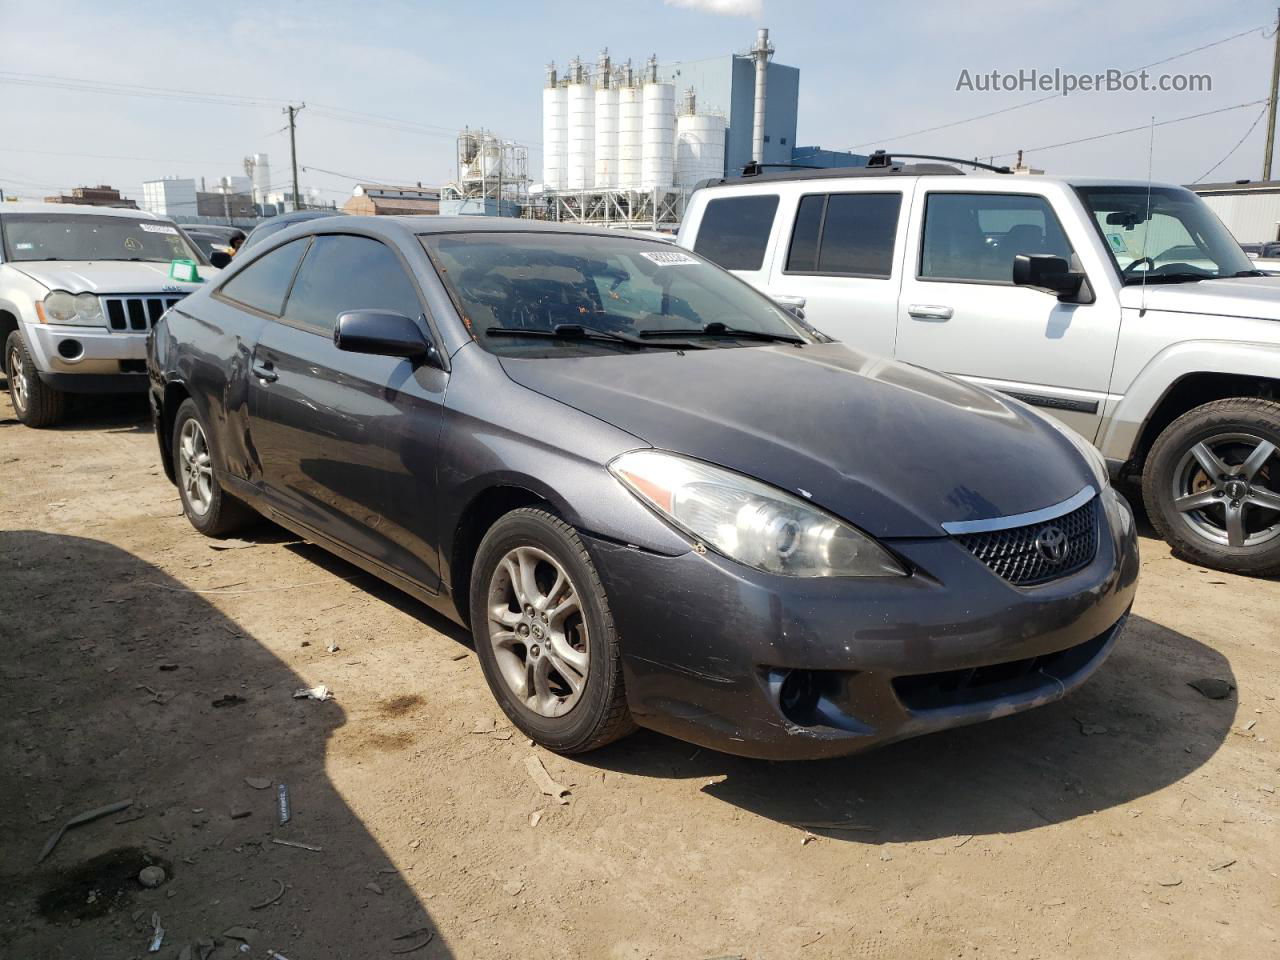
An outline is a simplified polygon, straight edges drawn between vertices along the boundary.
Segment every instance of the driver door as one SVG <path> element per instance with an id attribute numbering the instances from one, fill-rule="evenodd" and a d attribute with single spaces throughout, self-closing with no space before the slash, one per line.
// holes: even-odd
<path id="1" fill-rule="evenodd" d="M 1087 248 L 1087 238 L 1068 235 L 1047 196 L 1029 193 L 973 193 L 934 188 L 919 191 L 914 201 L 898 315 L 896 358 L 969 379 L 1021 399 L 1061 419 L 1088 439 L 1095 439 L 1108 391 L 1119 330 L 1119 311 L 1107 286 L 1097 277 L 1090 278 L 1096 299 L 1090 304 L 1063 303 L 1050 294 L 1012 284 L 1012 267 L 1015 254 L 1053 254 L 1072 262 L 1077 250 Z"/>

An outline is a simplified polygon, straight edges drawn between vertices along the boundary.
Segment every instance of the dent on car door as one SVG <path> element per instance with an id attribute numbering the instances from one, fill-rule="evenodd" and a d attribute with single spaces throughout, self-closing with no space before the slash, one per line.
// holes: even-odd
<path id="1" fill-rule="evenodd" d="M 289 518 L 432 591 L 439 586 L 434 509 L 435 459 L 446 374 L 436 367 L 402 358 L 339 351 L 332 338 L 337 316 L 352 310 L 378 310 L 402 314 L 422 323 L 421 299 L 402 261 L 388 246 L 371 238 L 349 235 L 316 236 L 298 271 L 282 317 L 265 328 L 254 360 L 265 401 L 255 421 L 255 438 L 264 455 L 267 499 Z"/>
<path id="2" fill-rule="evenodd" d="M 1110 384 L 1118 327 L 1118 311 L 1110 290 L 1093 275 L 1094 302 L 1061 302 L 1052 294 L 1012 284 L 1013 259 L 1017 254 L 1050 254 L 1082 266 L 1081 255 L 1091 256 L 1089 238 L 1062 225 L 1078 226 L 1078 217 L 1059 218 L 1049 197 L 1033 193 L 964 192 L 933 187 L 918 194 L 899 307 L 896 357 L 907 361 L 967 378 L 1024 400 L 1061 419 L 1091 440 L 1095 437 Z M 1091 262 L 1085 273 L 1100 273 Z"/>

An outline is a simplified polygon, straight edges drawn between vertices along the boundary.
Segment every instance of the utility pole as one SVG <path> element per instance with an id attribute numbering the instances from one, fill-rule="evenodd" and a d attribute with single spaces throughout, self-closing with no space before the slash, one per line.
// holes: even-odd
<path id="1" fill-rule="evenodd" d="M 1273 67 L 1268 105 L 1268 122 L 1262 180 L 1267 181 L 1271 179 L 1272 161 L 1275 139 L 1277 108 L 1277 95 L 1280 84 L 1280 8 L 1277 12 L 1273 57 Z"/>
<path id="2" fill-rule="evenodd" d="M 298 180 L 295 131 L 295 121 L 297 113 L 306 107 L 304 103 L 296 107 L 290 104 L 283 112 L 288 113 L 288 124 L 290 139 L 290 144 L 292 171 L 292 185 L 293 199 L 295 211 L 300 209 L 300 196 Z"/>

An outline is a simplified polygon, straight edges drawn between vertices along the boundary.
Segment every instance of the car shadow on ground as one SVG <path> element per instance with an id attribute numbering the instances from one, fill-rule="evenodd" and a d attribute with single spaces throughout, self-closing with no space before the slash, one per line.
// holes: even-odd
<path id="1" fill-rule="evenodd" d="M 115 433 L 143 434 L 152 431 L 146 396 L 138 394 L 114 395 L 86 395 L 70 396 L 64 418 L 58 425 L 42 429 L 54 431 L 93 431 Z M 0 426 L 22 426 L 13 410 L 8 393 L 7 382 L 0 378 L 0 392 L 5 398 L 0 416 Z"/>
<path id="2" fill-rule="evenodd" d="M 326 774 L 326 741 L 345 720 L 341 706 L 293 698 L 303 681 L 240 625 L 145 561 L 102 541 L 30 531 L 2 531 L 0 535 L 0 647 L 0 684 L 7 693 L 0 717 L 0 803 L 8 826 L 0 838 L 0 939 L 6 956 L 123 958 L 147 956 L 155 916 L 165 932 L 161 957 L 176 957 L 189 944 L 192 959 L 239 957 L 246 941 L 253 956 L 358 958 L 410 952 L 415 959 L 451 956 L 422 903 Z M 43 862 L 37 861 L 52 833 L 72 816 L 126 799 L 131 806 L 68 830 Z M 170 877 L 158 889 L 145 889 L 136 878 L 147 864 L 163 865 Z M 280 826 L 277 790 L 288 786 L 291 820 Z"/>
<path id="3" fill-rule="evenodd" d="M 1187 684 L 1207 676 L 1235 683 L 1227 658 L 1202 643 L 1139 617 L 1132 617 L 1111 658 L 1089 682 L 1063 701 L 1020 715 L 914 739 L 843 759 L 775 764 L 733 757 L 643 732 L 602 751 L 578 758 L 586 765 L 642 776 L 710 779 L 704 793 L 759 816 L 790 824 L 809 825 L 813 833 L 858 843 L 878 844 L 1017 832 L 1065 821 L 1103 809 L 1132 805 L 1187 776 L 1212 757 L 1229 733 L 1236 713 L 1235 693 L 1220 701 L 1209 700 Z M 836 823 L 842 828 L 815 826 Z"/>

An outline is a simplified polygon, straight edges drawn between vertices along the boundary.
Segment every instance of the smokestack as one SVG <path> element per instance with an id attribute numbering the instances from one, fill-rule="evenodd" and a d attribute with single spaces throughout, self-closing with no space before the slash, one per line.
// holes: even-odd
<path id="1" fill-rule="evenodd" d="M 759 28 L 757 36 L 757 41 L 751 52 L 755 60 L 755 89 L 752 155 L 753 162 L 761 163 L 764 158 L 764 135 L 766 88 L 767 84 L 767 66 L 769 58 L 775 50 L 769 43 L 767 28 Z"/>

